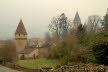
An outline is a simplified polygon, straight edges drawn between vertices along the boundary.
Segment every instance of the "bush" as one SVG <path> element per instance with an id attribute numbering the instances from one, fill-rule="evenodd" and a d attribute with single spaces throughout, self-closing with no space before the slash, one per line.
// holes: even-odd
<path id="1" fill-rule="evenodd" d="M 98 34 L 94 37 L 94 38 L 92 42 L 92 45 L 91 45 L 93 53 L 96 59 L 97 63 L 104 64 L 104 65 L 108 65 L 108 32 L 102 32 Z"/>
<path id="2" fill-rule="evenodd" d="M 64 38 L 60 40 L 59 38 L 58 42 L 57 40 L 55 44 L 54 42 L 54 45 L 52 47 L 51 53 L 54 58 L 59 59 L 62 65 L 68 65 L 69 62 L 82 62 L 86 63 L 87 61 L 87 56 L 88 50 L 87 52 L 87 47 L 83 46 L 84 45 L 79 44 L 77 39 L 76 36 L 72 35 L 74 36 L 71 35 L 70 36 L 64 37 Z"/>
<path id="3" fill-rule="evenodd" d="M 3 43 L 3 44 L 0 49 L 0 57 L 5 59 L 6 62 L 12 62 L 17 60 L 17 55 L 16 51 L 15 42 L 10 40 L 5 40 Z"/>
<path id="4" fill-rule="evenodd" d="M 5 62 L 5 59 L 4 58 L 0 58 L 0 63 Z"/>

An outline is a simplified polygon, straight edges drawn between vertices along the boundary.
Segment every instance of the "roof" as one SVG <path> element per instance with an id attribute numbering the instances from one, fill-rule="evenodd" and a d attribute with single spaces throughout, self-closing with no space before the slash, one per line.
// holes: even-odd
<path id="1" fill-rule="evenodd" d="M 33 39 L 28 39 L 27 42 L 28 43 L 27 46 L 30 47 L 34 48 L 35 47 L 43 47 L 44 42 L 45 44 L 45 39 L 35 38 L 31 38 Z"/>
<path id="2" fill-rule="evenodd" d="M 78 12 L 77 11 L 74 19 L 74 22 L 78 22 L 76 21 L 81 22 L 81 20 Z"/>
<path id="3" fill-rule="evenodd" d="M 27 33 L 22 20 L 20 18 L 20 21 L 16 30 L 15 34 L 23 34 L 27 35 Z"/>
<path id="4" fill-rule="evenodd" d="M 35 50 L 37 49 L 35 48 L 27 48 L 23 49 L 23 50 L 18 53 L 20 54 L 29 54 Z"/>

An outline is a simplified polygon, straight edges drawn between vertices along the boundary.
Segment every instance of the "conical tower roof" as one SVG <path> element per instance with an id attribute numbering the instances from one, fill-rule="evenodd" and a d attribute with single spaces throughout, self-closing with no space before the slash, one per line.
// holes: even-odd
<path id="1" fill-rule="evenodd" d="M 81 20 L 78 12 L 77 11 L 73 22 L 80 22 L 81 24 Z"/>
<path id="2" fill-rule="evenodd" d="M 16 30 L 15 34 L 23 34 L 27 35 L 27 33 L 22 20 L 21 18 L 20 21 Z"/>

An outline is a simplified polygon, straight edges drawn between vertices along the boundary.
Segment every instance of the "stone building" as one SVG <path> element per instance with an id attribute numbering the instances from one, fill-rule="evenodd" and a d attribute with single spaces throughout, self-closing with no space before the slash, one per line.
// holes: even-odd
<path id="1" fill-rule="evenodd" d="M 39 58 L 39 56 L 43 57 L 43 54 L 44 56 L 46 52 L 47 54 L 47 49 L 43 47 L 44 42 L 45 44 L 45 39 L 34 38 L 30 39 L 27 38 L 27 33 L 22 20 L 21 19 L 16 30 L 15 34 L 16 46 L 16 50 L 18 54 L 18 58 L 21 59 L 30 59 Z"/>
<path id="2" fill-rule="evenodd" d="M 16 46 L 16 51 L 19 52 L 23 50 L 27 44 L 27 33 L 23 23 L 21 19 L 16 30 L 15 34 Z"/>
<path id="3" fill-rule="evenodd" d="M 34 59 L 38 58 L 39 50 L 38 48 L 27 48 L 23 49 L 23 50 L 19 52 L 18 57 L 18 58 L 23 59 Z"/>

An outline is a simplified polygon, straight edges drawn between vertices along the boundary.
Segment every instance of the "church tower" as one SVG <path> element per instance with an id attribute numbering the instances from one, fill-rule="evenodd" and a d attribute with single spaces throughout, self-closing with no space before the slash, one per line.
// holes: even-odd
<path id="1" fill-rule="evenodd" d="M 16 30 L 15 34 L 16 46 L 16 51 L 19 52 L 24 49 L 27 43 L 27 33 L 22 20 L 21 19 Z"/>
<path id="2" fill-rule="evenodd" d="M 77 29 L 77 27 L 81 24 L 81 20 L 78 12 L 77 11 L 74 19 L 73 22 L 73 28 L 76 29 Z"/>

